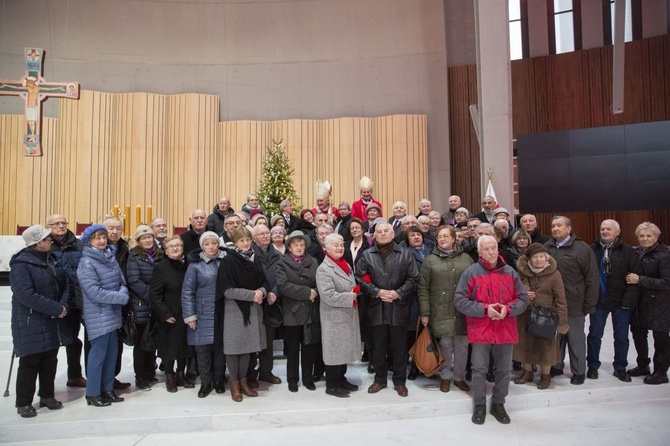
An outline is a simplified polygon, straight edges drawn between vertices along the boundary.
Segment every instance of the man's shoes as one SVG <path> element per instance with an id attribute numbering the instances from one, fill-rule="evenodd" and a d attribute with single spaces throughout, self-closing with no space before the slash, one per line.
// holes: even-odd
<path id="1" fill-rule="evenodd" d="M 359 386 L 351 383 L 346 380 L 347 379 L 342 379 L 341 383 L 340 384 L 341 388 L 342 388 L 350 392 L 359 390 Z"/>
<path id="2" fill-rule="evenodd" d="M 25 406 L 17 407 L 17 413 L 23 418 L 30 418 L 34 417 L 38 414 L 37 413 L 35 409 L 32 405 L 27 405 L 29 406 Z"/>
<path id="3" fill-rule="evenodd" d="M 316 382 L 320 381 L 323 377 L 324 374 L 322 373 L 317 373 L 319 372 L 315 373 L 314 373 L 313 377 L 313 381 Z"/>
<path id="4" fill-rule="evenodd" d="M 303 386 L 309 390 L 311 391 L 315 391 L 316 390 L 316 386 L 315 386 L 314 382 L 304 382 L 303 380 Z"/>
<path id="5" fill-rule="evenodd" d="M 350 392 L 343 388 L 338 388 L 326 388 L 326 394 L 334 396 L 340 398 L 347 398 L 350 396 Z"/>
<path id="6" fill-rule="evenodd" d="M 271 373 L 267 375 L 263 375 L 259 376 L 258 380 L 272 384 L 281 384 L 282 380 L 278 377 Z"/>
<path id="7" fill-rule="evenodd" d="M 402 397 L 407 397 L 408 395 L 408 390 L 404 384 L 399 384 L 394 386 L 394 390 L 396 390 L 397 394 Z"/>
<path id="8" fill-rule="evenodd" d="M 573 375 L 570 380 L 570 384 L 576 385 L 580 385 L 584 383 L 585 381 L 585 375 L 583 374 L 579 374 L 581 375 Z"/>
<path id="9" fill-rule="evenodd" d="M 456 387 L 462 391 L 466 392 L 470 391 L 470 388 L 466 381 L 455 381 L 454 384 Z"/>
<path id="10" fill-rule="evenodd" d="M 214 387 L 215 391 L 217 394 L 221 394 L 225 393 L 225 385 L 223 381 L 219 381 L 215 383 Z"/>
<path id="11" fill-rule="evenodd" d="M 154 376 L 152 376 L 148 381 L 150 385 L 152 385 L 157 383 L 160 381 Z"/>
<path id="12" fill-rule="evenodd" d="M 299 392 L 298 391 L 298 385 L 296 384 L 289 383 L 288 386 L 289 391 L 293 393 Z"/>
<path id="13" fill-rule="evenodd" d="M 247 377 L 247 384 L 249 388 L 253 389 L 257 389 L 259 388 L 259 384 L 257 379 L 254 377 Z"/>
<path id="14" fill-rule="evenodd" d="M 86 379 L 80 376 L 76 378 L 68 379 L 65 386 L 72 387 L 86 388 L 87 384 L 87 383 Z"/>
<path id="15" fill-rule="evenodd" d="M 124 401 L 124 398 L 120 397 L 117 396 L 114 391 L 111 391 L 107 392 L 102 392 L 101 397 L 102 399 L 110 402 L 111 403 L 119 403 Z"/>
<path id="16" fill-rule="evenodd" d="M 198 398 L 205 398 L 211 393 L 212 389 L 212 384 L 203 384 L 199 390 L 198 393 Z"/>
<path id="17" fill-rule="evenodd" d="M 137 380 L 136 383 L 136 387 L 140 390 L 145 391 L 149 391 L 151 390 L 151 386 L 148 381 L 144 380 Z"/>
<path id="18" fill-rule="evenodd" d="M 473 423 L 479 425 L 483 425 L 485 421 L 486 415 L 486 405 L 484 404 L 478 404 L 480 405 L 475 405 L 474 411 L 471 419 Z"/>
<path id="19" fill-rule="evenodd" d="M 131 384 L 128 382 L 122 382 L 117 379 L 114 379 L 113 389 L 116 390 L 121 390 L 129 388 Z"/>
<path id="20" fill-rule="evenodd" d="M 63 408 L 63 404 L 59 401 L 52 397 L 50 398 L 41 398 L 39 402 L 39 406 L 42 407 L 46 407 L 50 410 L 58 410 Z"/>
<path id="21" fill-rule="evenodd" d="M 504 424 L 510 424 L 511 420 L 506 411 L 504 407 L 504 404 L 500 403 L 492 403 L 490 411 L 491 415 L 493 415 L 499 423 Z"/>
<path id="22" fill-rule="evenodd" d="M 419 374 L 419 370 L 418 369 L 414 363 L 413 362 L 410 368 L 410 371 L 407 377 L 408 380 L 416 380 Z"/>
<path id="23" fill-rule="evenodd" d="M 593 367 L 588 367 L 587 374 L 586 372 L 586 377 L 590 379 L 598 379 L 598 369 Z"/>
<path id="24" fill-rule="evenodd" d="M 628 372 L 624 369 L 620 369 L 618 370 L 614 370 L 613 375 L 621 381 L 624 382 L 631 382 L 632 380 Z"/>
<path id="25" fill-rule="evenodd" d="M 646 377 L 643 382 L 646 384 L 655 385 L 664 384 L 670 382 L 666 373 L 654 372 L 654 373 Z"/>
<path id="26" fill-rule="evenodd" d="M 111 406 L 111 402 L 104 399 L 99 395 L 97 396 L 91 396 L 93 397 L 86 396 L 85 400 L 86 398 L 87 405 L 91 405 L 95 407 L 104 407 Z"/>
<path id="27" fill-rule="evenodd" d="M 486 375 L 486 381 L 490 383 L 494 383 L 495 381 L 495 373 L 492 371 L 488 371 Z"/>
<path id="28" fill-rule="evenodd" d="M 628 374 L 632 377 L 646 376 L 651 375 L 651 372 L 649 367 L 648 366 L 644 367 L 638 366 L 634 368 L 629 370 L 628 369 Z"/>
<path id="29" fill-rule="evenodd" d="M 372 394 L 377 393 L 381 390 L 387 388 L 387 384 L 385 383 L 380 383 L 374 382 L 368 389 L 368 393 Z"/>
<path id="30" fill-rule="evenodd" d="M 441 379 L 440 381 L 439 390 L 444 393 L 446 393 L 450 391 L 451 380 L 449 379 Z"/>
<path id="31" fill-rule="evenodd" d="M 550 376 L 553 377 L 560 376 L 564 374 L 564 373 L 563 369 L 555 368 L 552 367 L 550 370 Z"/>

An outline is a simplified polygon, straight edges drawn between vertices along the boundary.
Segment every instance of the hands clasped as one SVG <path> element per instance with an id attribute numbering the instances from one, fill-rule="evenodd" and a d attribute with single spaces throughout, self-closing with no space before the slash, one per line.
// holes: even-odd
<path id="1" fill-rule="evenodd" d="M 493 320 L 502 320 L 508 315 L 507 306 L 500 303 L 495 303 L 493 304 L 489 304 L 487 311 L 487 316 Z"/>

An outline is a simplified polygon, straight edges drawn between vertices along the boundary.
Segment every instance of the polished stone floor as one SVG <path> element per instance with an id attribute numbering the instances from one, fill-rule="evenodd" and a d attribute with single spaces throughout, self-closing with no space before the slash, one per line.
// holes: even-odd
<path id="1" fill-rule="evenodd" d="M 634 378 L 632 383 L 622 383 L 612 376 L 611 328 L 608 324 L 603 347 L 600 379 L 577 386 L 569 385 L 569 375 L 555 378 L 549 390 L 539 391 L 532 385 L 511 385 L 506 406 L 512 419 L 511 425 L 502 425 L 490 416 L 482 427 L 471 424 L 472 395 L 455 389 L 446 394 L 439 392 L 436 381 L 423 378 L 408 382 L 409 398 L 399 398 L 391 388 L 374 395 L 367 394 L 364 389 L 373 382 L 363 363 L 350 365 L 348 375 L 351 381 L 363 387 L 349 399 L 339 399 L 326 395 L 323 381 L 318 383 L 314 393 L 301 386 L 298 393 L 289 393 L 286 384 L 271 386 L 262 383 L 259 398 L 245 398 L 241 404 L 233 402 L 228 391 L 222 395 L 212 394 L 206 399 L 197 399 L 197 389 L 167 393 L 162 380 L 148 392 L 137 391 L 133 386 L 122 394 L 127 401 L 105 408 L 86 407 L 83 389 L 66 388 L 65 351 L 61 350 L 56 381 L 56 397 L 64 402 L 65 408 L 56 412 L 38 408 L 38 417 L 22 420 L 14 410 L 15 376 L 11 379 L 10 397 L 0 398 L 0 444 L 101 445 L 156 445 L 167 446 L 194 442 L 200 445 L 244 441 L 254 444 L 282 445 L 286 444 L 357 445 L 399 445 L 467 443 L 506 445 L 609 445 L 613 444 L 670 445 L 670 385 L 652 386 L 643 384 L 641 378 Z M 0 380 L 5 385 L 11 356 L 10 315 L 11 311 L 9 287 L 0 287 Z M 133 381 L 131 349 L 126 347 L 120 380 Z M 277 359 L 275 374 L 285 378 L 285 360 Z M 632 342 L 628 361 L 634 361 Z"/>

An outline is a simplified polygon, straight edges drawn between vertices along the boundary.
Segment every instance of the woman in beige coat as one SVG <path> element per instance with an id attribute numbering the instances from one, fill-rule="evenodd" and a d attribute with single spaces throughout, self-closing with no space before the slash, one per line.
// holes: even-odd
<path id="1" fill-rule="evenodd" d="M 514 380 L 515 384 L 523 384 L 533 381 L 534 375 L 532 371 L 533 364 L 540 363 L 541 373 L 541 378 L 536 388 L 542 390 L 548 388 L 551 382 L 550 369 L 552 365 L 560 362 L 559 345 L 558 339 L 548 340 L 525 333 L 525 326 L 533 306 L 538 306 L 552 308 L 559 315 L 558 332 L 564 334 L 568 332 L 567 317 L 567 306 L 563 281 L 560 273 L 557 269 L 555 260 L 549 255 L 547 249 L 539 243 L 533 243 L 527 249 L 525 255 L 520 257 L 518 261 L 518 272 L 521 280 L 528 290 L 531 303 L 523 314 L 517 317 L 517 325 L 519 340 L 514 349 L 513 360 L 523 363 L 523 373 Z"/>

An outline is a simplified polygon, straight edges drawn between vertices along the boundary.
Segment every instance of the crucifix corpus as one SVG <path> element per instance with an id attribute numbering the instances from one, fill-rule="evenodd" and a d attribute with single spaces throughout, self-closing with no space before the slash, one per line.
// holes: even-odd
<path id="1" fill-rule="evenodd" d="M 41 103 L 49 97 L 63 97 L 73 99 L 79 99 L 79 84 L 75 82 L 66 82 L 62 83 L 48 82 L 42 77 L 42 64 L 44 57 L 44 50 L 40 48 L 24 48 L 25 64 L 25 76 L 18 80 L 0 80 L 0 95 L 13 95 L 20 96 L 25 103 L 25 116 L 24 155 L 37 157 L 42 156 L 41 137 Z"/>

